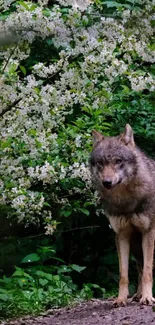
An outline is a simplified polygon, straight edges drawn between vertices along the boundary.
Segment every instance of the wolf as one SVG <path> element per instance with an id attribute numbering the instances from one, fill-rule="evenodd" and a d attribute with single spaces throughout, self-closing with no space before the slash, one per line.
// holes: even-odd
<path id="1" fill-rule="evenodd" d="M 152 295 L 153 275 L 153 263 L 155 232 L 155 161 L 150 158 L 137 147 L 134 140 L 133 130 L 129 124 L 127 124 L 123 133 L 118 136 L 110 137 L 106 137 L 97 131 L 93 130 L 93 148 L 90 157 L 90 169 L 93 181 L 103 202 L 105 213 L 116 235 L 116 244 L 119 261 L 119 271 L 120 275 L 119 286 L 119 293 L 117 298 L 114 302 L 114 306 L 122 306 L 126 305 L 128 296 L 128 269 L 130 248 L 136 259 L 138 271 L 138 286 L 137 293 L 133 296 L 133 300 L 140 301 L 141 304 L 152 305 L 155 300 Z"/>

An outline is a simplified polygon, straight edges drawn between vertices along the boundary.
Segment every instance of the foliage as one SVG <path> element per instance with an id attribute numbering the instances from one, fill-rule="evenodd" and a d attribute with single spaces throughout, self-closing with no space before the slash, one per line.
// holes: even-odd
<path id="1" fill-rule="evenodd" d="M 137 143 L 152 156 L 154 156 L 155 128 L 155 116 L 154 97 L 155 89 L 154 2 L 150 0 L 123 0 L 109 1 L 99 0 L 91 1 L 87 0 L 31 1 L 2 1 L 0 28 L 6 38 L 2 37 L 0 52 L 0 78 L 1 92 L 0 96 L 1 116 L 1 161 L 0 172 L 2 176 L 0 182 L 1 205 L 9 217 L 14 218 L 28 228 L 33 224 L 38 228 L 44 228 L 47 235 L 54 234 L 58 250 L 70 264 L 80 264 L 81 259 L 89 267 L 84 278 L 89 282 L 93 277 L 104 286 L 105 283 L 109 289 L 117 280 L 117 264 L 114 258 L 114 241 L 108 227 L 108 223 L 103 217 L 104 211 L 100 204 L 97 194 L 92 185 L 88 164 L 88 160 L 92 145 L 91 133 L 94 128 L 108 135 L 115 135 L 122 131 L 127 122 L 133 126 Z M 98 270 L 95 266 L 96 262 L 100 266 Z"/>
<path id="2" fill-rule="evenodd" d="M 90 207 L 96 207 L 98 203 L 92 187 L 88 165 L 88 159 L 91 148 L 91 130 L 95 128 L 109 135 L 120 131 L 126 122 L 130 122 L 133 126 L 138 137 L 147 138 L 149 142 L 154 136 L 154 92 L 155 88 L 154 73 L 154 63 L 155 53 L 153 43 L 154 17 L 153 13 L 154 7 L 152 1 L 101 1 L 97 1 L 93 3 L 76 1 L 67 3 L 62 0 L 52 5 L 49 1 L 29 2 L 13 2 L 11 6 L 4 4 L 1 16 L 3 32 L 11 31 L 17 34 L 20 29 L 20 39 L 14 47 L 1 47 L 1 103 L 2 113 L 1 130 L 2 134 L 1 145 L 2 157 L 1 172 L 2 176 L 1 185 L 1 203 L 10 207 L 8 214 L 15 217 L 26 225 L 34 223 L 38 226 L 42 220 L 46 230 L 46 234 L 52 234 L 59 222 L 65 223 L 66 218 L 78 214 L 89 216 Z"/>
<path id="3" fill-rule="evenodd" d="M 10 278 L 5 276 L 0 280 L 1 285 L 0 292 L 0 312 L 1 318 L 16 316 L 27 314 L 37 314 L 51 307 L 58 307 L 72 304 L 83 299 L 89 299 L 93 297 L 95 288 L 99 290 L 101 295 L 103 295 L 105 290 L 94 284 L 84 284 L 81 290 L 73 283 L 71 276 L 72 271 L 80 273 L 86 268 L 74 264 L 68 266 L 61 263 L 65 262 L 55 256 L 55 250 L 49 246 L 47 247 L 39 247 L 37 253 L 32 253 L 24 257 L 21 263 L 24 263 L 25 268 L 15 267 L 15 271 Z M 44 262 L 51 258 L 60 263 L 57 265 L 44 265 Z"/>

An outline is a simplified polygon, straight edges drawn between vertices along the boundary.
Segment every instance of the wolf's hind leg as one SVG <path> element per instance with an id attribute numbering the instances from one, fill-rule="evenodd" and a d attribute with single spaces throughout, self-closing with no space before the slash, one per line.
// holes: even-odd
<path id="1" fill-rule="evenodd" d="M 130 241 L 131 247 L 131 252 L 135 258 L 136 260 L 137 267 L 138 273 L 138 285 L 137 292 L 133 295 L 132 300 L 134 301 L 138 301 L 141 299 L 142 295 L 142 281 L 143 263 L 143 259 L 142 242 L 142 235 L 140 232 L 136 231 L 134 231 L 131 236 L 131 243 Z"/>
<path id="2" fill-rule="evenodd" d="M 142 275 L 143 265 L 143 261 L 141 260 L 137 260 L 137 264 L 138 276 L 138 285 L 137 292 L 133 295 L 132 300 L 133 301 L 140 301 L 140 300 L 142 296 Z"/>
<path id="3" fill-rule="evenodd" d="M 142 297 L 140 301 L 141 305 L 142 304 L 152 305 L 155 300 L 152 295 L 152 286 L 153 282 L 152 277 L 153 261 L 154 249 L 155 233 L 154 229 L 150 231 L 142 234 L 142 241 L 143 257 L 144 263 L 142 277 Z"/>
<path id="4" fill-rule="evenodd" d="M 115 307 L 124 306 L 126 305 L 128 294 L 128 269 L 129 259 L 130 241 L 129 234 L 123 233 L 116 235 L 116 244 L 118 253 L 119 261 L 120 280 L 119 283 L 119 293 L 118 298 L 114 301 L 114 305 Z"/>

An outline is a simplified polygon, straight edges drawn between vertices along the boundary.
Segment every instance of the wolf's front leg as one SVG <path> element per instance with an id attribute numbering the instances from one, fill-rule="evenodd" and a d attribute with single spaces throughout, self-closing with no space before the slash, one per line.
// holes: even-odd
<path id="1" fill-rule="evenodd" d="M 152 295 L 152 287 L 153 283 L 152 276 L 153 263 L 154 247 L 155 236 L 155 232 L 154 230 L 150 230 L 152 231 L 142 234 L 142 241 L 143 257 L 144 263 L 142 277 L 142 297 L 140 301 L 141 305 L 142 304 L 152 305 L 155 300 Z"/>
<path id="2" fill-rule="evenodd" d="M 128 293 L 128 271 L 129 257 L 130 243 L 130 239 L 129 234 L 120 232 L 122 233 L 116 235 L 116 242 L 119 260 L 120 282 L 119 280 L 119 293 L 118 297 L 114 302 L 114 306 L 116 307 L 121 306 L 125 306 L 127 301 Z"/>

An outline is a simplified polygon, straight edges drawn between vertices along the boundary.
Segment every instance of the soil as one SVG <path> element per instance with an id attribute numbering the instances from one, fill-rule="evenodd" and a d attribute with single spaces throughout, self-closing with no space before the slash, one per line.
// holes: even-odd
<path id="1" fill-rule="evenodd" d="M 112 299 L 107 300 L 92 300 L 88 302 L 80 304 L 73 308 L 64 308 L 56 311 L 50 310 L 38 317 L 24 317 L 23 319 L 1 322 L 1 325 L 31 325 L 29 324 L 38 325 L 155 325 L 155 313 L 151 306 L 141 306 L 136 302 L 129 302 L 127 306 L 125 307 L 114 308 L 112 305 Z"/>

